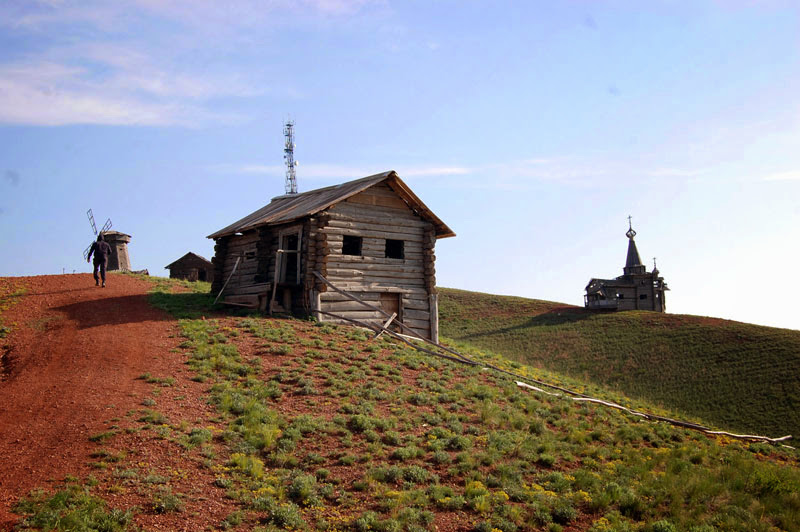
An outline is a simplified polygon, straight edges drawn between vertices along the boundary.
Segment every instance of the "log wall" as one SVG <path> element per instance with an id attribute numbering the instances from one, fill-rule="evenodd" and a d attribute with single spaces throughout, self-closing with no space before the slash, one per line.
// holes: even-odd
<path id="1" fill-rule="evenodd" d="M 265 283 L 256 283 L 255 279 L 259 271 L 259 232 L 254 230 L 240 236 L 227 237 L 222 270 L 222 277 L 220 288 L 227 281 L 223 297 L 258 293 Z M 234 272 L 237 259 L 240 260 Z M 219 276 L 215 276 L 215 281 L 219 280 Z"/>
<path id="2" fill-rule="evenodd" d="M 434 247 L 435 233 L 433 226 L 419 217 L 386 184 L 376 186 L 331 207 L 324 216 L 319 217 L 311 237 L 315 244 L 317 270 L 337 287 L 350 292 L 376 306 L 381 306 L 381 294 L 398 294 L 401 299 L 400 319 L 418 333 L 430 339 L 432 330 L 431 301 L 429 296 L 435 293 Z M 351 319 L 385 321 L 382 315 L 317 284 L 315 288 L 320 292 L 321 310 L 343 315 Z M 361 256 L 342 255 L 344 235 L 362 237 Z M 403 240 L 403 259 L 386 258 L 386 239 Z M 323 317 L 325 321 L 336 321 L 331 317 Z"/>

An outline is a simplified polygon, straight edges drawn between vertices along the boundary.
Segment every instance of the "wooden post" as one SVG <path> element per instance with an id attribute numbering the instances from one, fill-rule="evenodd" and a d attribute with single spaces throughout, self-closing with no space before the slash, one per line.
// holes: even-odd
<path id="1" fill-rule="evenodd" d="M 310 293 L 311 312 L 313 317 L 318 321 L 322 321 L 320 312 L 321 308 L 321 295 L 318 290 L 312 289 Z"/>
<path id="2" fill-rule="evenodd" d="M 438 294 L 430 294 L 429 297 L 430 324 L 431 340 L 434 343 L 439 344 L 439 333 L 438 310 Z"/>

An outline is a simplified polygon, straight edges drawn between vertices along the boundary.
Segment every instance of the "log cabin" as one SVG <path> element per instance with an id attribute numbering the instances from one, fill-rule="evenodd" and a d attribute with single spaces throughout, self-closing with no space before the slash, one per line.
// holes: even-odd
<path id="1" fill-rule="evenodd" d="M 393 170 L 341 184 L 302 193 L 278 196 L 264 207 L 208 236 L 215 241 L 213 292 L 226 303 L 314 317 L 323 322 L 344 322 L 325 313 L 363 321 L 385 320 L 382 314 L 370 309 L 334 290 L 313 273 L 318 272 L 334 286 L 392 314 L 419 335 L 438 342 L 438 303 L 435 278 L 435 245 L 437 239 L 455 236 L 454 232 L 420 200 Z"/>
<path id="2" fill-rule="evenodd" d="M 214 274 L 214 266 L 212 262 L 192 252 L 188 252 L 184 256 L 164 267 L 170 271 L 170 278 L 182 279 L 190 281 L 198 281 L 213 282 Z"/>

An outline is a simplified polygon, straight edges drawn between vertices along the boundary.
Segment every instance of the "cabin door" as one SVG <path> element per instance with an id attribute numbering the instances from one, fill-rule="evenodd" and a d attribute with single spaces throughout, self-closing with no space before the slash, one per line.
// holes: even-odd
<path id="1" fill-rule="evenodd" d="M 300 235 L 298 231 L 292 233 L 282 233 L 280 236 L 280 251 L 278 255 L 279 266 L 278 271 L 280 272 L 278 282 L 282 284 L 300 284 L 300 261 L 301 257 L 300 250 Z"/>
<path id="2" fill-rule="evenodd" d="M 275 274 L 269 306 L 271 314 L 274 310 L 283 311 L 291 311 L 293 301 L 298 294 L 297 287 L 301 282 L 301 228 L 295 227 L 280 231 L 278 235 L 278 248 L 275 261 Z"/>
<path id="3" fill-rule="evenodd" d="M 382 310 L 388 314 L 396 313 L 397 317 L 394 319 L 397 321 L 402 321 L 402 294 L 394 293 L 379 293 L 379 305 Z M 393 322 L 388 328 L 394 330 L 398 328 Z"/>

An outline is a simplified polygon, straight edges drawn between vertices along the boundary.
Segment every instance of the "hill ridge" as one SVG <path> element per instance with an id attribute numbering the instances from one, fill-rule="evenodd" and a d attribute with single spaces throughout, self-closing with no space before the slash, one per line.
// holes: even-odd
<path id="1" fill-rule="evenodd" d="M 440 288 L 440 326 L 442 335 L 455 341 L 495 351 L 521 363 L 530 364 L 614 389 L 729 430 L 775 435 L 800 434 L 800 331 L 767 327 L 721 319 L 640 311 L 600 313 L 547 301 Z"/>

